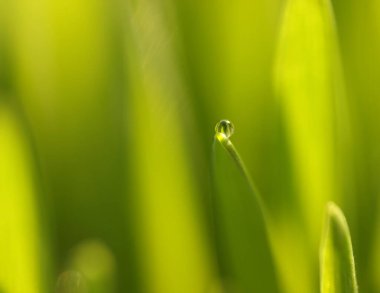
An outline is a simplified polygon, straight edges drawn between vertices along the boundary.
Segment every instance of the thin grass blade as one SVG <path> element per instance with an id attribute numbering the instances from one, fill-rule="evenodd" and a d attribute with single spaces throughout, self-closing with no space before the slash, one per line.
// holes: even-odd
<path id="1" fill-rule="evenodd" d="M 327 206 L 326 217 L 324 231 L 322 238 L 320 254 L 321 292 L 324 293 L 358 293 L 358 287 L 356 278 L 354 257 L 349 228 L 345 216 L 339 207 L 333 203 L 329 203 Z"/>
<path id="2" fill-rule="evenodd" d="M 47 286 L 48 272 L 47 265 L 51 260 L 47 261 L 49 251 L 41 219 L 39 195 L 36 179 L 36 172 L 28 139 L 13 108 L 0 101 L 0 291 L 16 293 L 37 293 L 44 292 Z"/>
<path id="3" fill-rule="evenodd" d="M 252 183 L 242 160 L 229 138 L 223 134 L 217 133 L 214 140 L 213 151 L 213 176 L 215 191 L 213 199 L 214 221 L 216 245 L 221 277 L 228 292 L 279 292 L 275 268 L 270 245 L 265 217 L 260 198 Z"/>

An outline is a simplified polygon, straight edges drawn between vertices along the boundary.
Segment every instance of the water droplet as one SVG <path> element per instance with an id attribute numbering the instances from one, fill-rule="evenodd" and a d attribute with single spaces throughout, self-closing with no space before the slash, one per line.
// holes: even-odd
<path id="1" fill-rule="evenodd" d="M 232 136 L 234 132 L 234 125 L 228 120 L 223 119 L 216 124 L 215 128 L 215 132 L 218 134 L 222 134 L 226 136 L 228 138 Z"/>

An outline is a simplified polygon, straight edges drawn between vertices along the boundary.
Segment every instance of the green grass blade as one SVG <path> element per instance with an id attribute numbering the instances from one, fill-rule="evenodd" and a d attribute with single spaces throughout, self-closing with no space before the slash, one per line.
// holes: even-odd
<path id="1" fill-rule="evenodd" d="M 215 193 L 213 201 L 217 253 L 221 272 L 221 276 L 227 287 L 227 291 L 240 292 L 279 292 L 274 263 L 269 242 L 266 223 L 260 199 L 250 179 L 244 164 L 229 138 L 220 133 L 215 136 L 213 148 L 213 170 Z"/>
<path id="2" fill-rule="evenodd" d="M 301 205 L 307 215 L 305 219 L 315 244 L 317 244 L 320 227 L 319 216 L 328 200 L 335 199 L 342 195 L 341 177 L 337 175 L 340 167 L 348 178 L 348 172 L 346 156 L 348 151 L 347 112 L 334 19 L 330 0 L 288 0 L 284 12 L 277 52 L 277 60 L 275 70 L 275 80 L 276 92 L 281 106 L 293 161 L 294 173 Z"/>
<path id="3" fill-rule="evenodd" d="M 347 109 L 333 11 L 330 0 L 287 0 L 284 9 L 278 44 L 274 83 L 282 120 L 281 125 L 284 127 L 290 160 L 289 176 L 296 200 L 290 203 L 296 212 L 290 214 L 297 216 L 294 220 L 286 214 L 278 226 L 286 227 L 285 236 L 278 240 L 275 234 L 275 243 L 282 243 L 275 247 L 277 259 L 281 268 L 283 278 L 289 292 L 314 292 L 316 279 L 313 271 L 316 266 L 314 257 L 318 252 L 321 227 L 320 216 L 323 212 L 325 204 L 330 200 L 339 200 L 344 194 L 346 202 L 349 202 L 353 188 L 351 169 L 351 141 Z M 302 277 L 294 277 L 288 268 L 288 255 L 295 255 L 299 271 L 306 274 Z M 294 226 L 294 235 L 289 231 Z"/>
<path id="4" fill-rule="evenodd" d="M 379 250 L 380 244 L 380 217 L 378 217 L 376 234 L 376 238 L 374 242 L 374 244 L 372 248 L 372 257 L 373 261 L 372 266 L 372 271 L 371 275 L 373 282 L 374 289 L 380 292 L 380 278 L 377 276 L 380 276 L 380 248 Z"/>
<path id="5" fill-rule="evenodd" d="M 7 21 L 9 40 L 6 44 L 9 49 L 9 62 L 12 74 L 12 90 L 32 129 L 44 182 L 44 189 L 54 214 L 54 226 L 58 232 L 56 236 L 58 245 L 56 252 L 58 256 L 66 255 L 73 244 L 90 235 L 95 235 L 113 247 L 117 247 L 114 251 L 120 273 L 123 277 L 120 281 L 120 291 L 140 291 L 140 272 L 137 257 L 134 233 L 132 226 L 132 206 L 120 204 L 126 200 L 130 203 L 134 193 L 129 190 L 129 181 L 125 179 L 126 165 L 124 159 L 128 154 L 123 148 L 127 140 L 123 120 L 127 116 L 123 110 L 124 100 L 121 93 L 124 88 L 124 76 L 121 62 L 124 58 L 124 36 L 122 32 L 121 21 L 127 21 L 128 17 L 121 18 L 123 1 L 95 1 L 89 0 L 77 1 L 73 0 L 52 2 L 43 0 L 39 3 L 27 0 L 17 0 L 4 4 L 5 11 L 0 12 L 8 14 Z M 49 99 L 49 106 L 45 103 Z"/>
<path id="6" fill-rule="evenodd" d="M 192 115 L 186 105 L 187 91 L 183 79 L 180 63 L 177 54 L 173 32 L 169 29 L 177 26 L 171 17 L 165 1 L 138 0 L 133 3 L 126 2 L 128 25 L 126 37 L 126 69 L 128 73 L 126 102 L 127 126 L 129 142 L 125 150 L 128 155 L 128 167 L 132 171 L 128 179 L 132 187 L 135 207 L 134 214 L 138 229 L 136 236 L 140 256 L 144 287 L 148 292 L 183 293 L 203 292 L 214 278 L 215 270 L 209 256 L 207 240 L 201 214 L 197 207 L 198 183 L 195 179 L 192 161 L 197 161 L 194 150 L 197 143 L 191 132 Z"/>
<path id="7" fill-rule="evenodd" d="M 324 231 L 322 238 L 320 254 L 321 286 L 321 293 L 357 293 L 358 289 L 355 271 L 355 266 L 351 239 L 348 225 L 344 215 L 340 208 L 332 202 L 327 205 L 326 217 Z"/>
<path id="8" fill-rule="evenodd" d="M 22 124 L 13 110 L 8 104 L 0 102 L 0 289 L 5 292 L 20 293 L 26 292 L 33 293 L 45 292 L 47 286 L 46 282 L 49 274 L 48 269 L 51 259 L 47 260 L 45 255 L 49 255 L 49 250 L 40 216 L 39 193 L 32 153 L 27 136 L 23 130 Z"/>

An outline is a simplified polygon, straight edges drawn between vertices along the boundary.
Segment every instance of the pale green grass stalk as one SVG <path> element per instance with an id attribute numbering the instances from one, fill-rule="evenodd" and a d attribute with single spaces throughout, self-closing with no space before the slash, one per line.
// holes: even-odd
<path id="1" fill-rule="evenodd" d="M 321 285 L 321 293 L 358 293 L 358 287 L 356 278 L 354 257 L 349 228 L 344 214 L 338 206 L 331 202 L 327 204 L 326 215 L 320 250 L 320 263 Z"/>
<path id="2" fill-rule="evenodd" d="M 318 250 L 320 224 L 320 217 L 327 201 L 340 199 L 344 193 L 346 199 L 350 199 L 352 179 L 349 164 L 350 145 L 351 147 L 343 80 L 340 65 L 337 37 L 332 7 L 329 0 L 289 0 L 286 4 L 281 24 L 276 58 L 274 83 L 288 142 L 291 159 L 293 183 L 298 200 L 295 206 L 301 216 L 291 224 L 288 218 L 284 218 L 285 233 L 291 234 L 291 225 L 295 225 L 296 237 L 282 237 L 274 240 L 276 251 L 288 292 L 313 292 L 315 280 L 315 254 Z M 302 277 L 291 276 L 288 269 L 289 262 L 293 262 L 298 268 Z"/>
<path id="3" fill-rule="evenodd" d="M 139 225 L 137 236 L 139 247 L 142 270 L 144 270 L 144 285 L 149 292 L 182 293 L 204 292 L 214 277 L 214 270 L 209 256 L 205 232 L 200 215 L 196 208 L 195 201 L 198 187 L 191 169 L 191 163 L 186 151 L 192 147 L 188 140 L 186 124 L 189 113 L 188 109 L 183 107 L 186 102 L 186 94 L 176 53 L 174 41 L 169 29 L 174 23 L 166 16 L 170 13 L 163 1 L 139 0 L 134 3 L 127 3 L 128 34 L 126 39 L 127 57 L 126 69 L 128 73 L 128 90 L 125 109 L 129 115 L 126 127 L 129 134 L 130 145 L 126 146 L 127 153 L 131 153 L 128 163 L 133 173 L 131 183 L 133 187 L 136 205 L 136 221 Z M 192 138 L 191 143 L 195 143 Z"/>
<path id="4" fill-rule="evenodd" d="M 230 133 L 225 129 L 215 135 L 213 147 L 213 179 L 215 191 L 212 202 L 214 214 L 215 238 L 221 277 L 227 292 L 279 292 L 279 286 L 277 280 L 276 272 L 268 236 L 267 226 L 261 200 L 251 180 L 244 163 L 229 138 Z"/>
<path id="5" fill-rule="evenodd" d="M 48 249 L 42 229 L 38 200 L 39 196 L 35 177 L 32 153 L 29 143 L 20 122 L 12 108 L 4 103 L 0 103 L 0 229 L 0 289 L 7 293 L 40 293 L 46 290 L 46 280 L 49 274 L 46 270 L 45 259 Z"/>

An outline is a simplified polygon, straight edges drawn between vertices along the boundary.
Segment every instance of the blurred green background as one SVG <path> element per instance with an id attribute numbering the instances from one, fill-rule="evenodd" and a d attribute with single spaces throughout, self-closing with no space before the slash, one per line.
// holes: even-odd
<path id="1" fill-rule="evenodd" d="M 146 292 L 169 293 L 223 292 L 211 236 L 209 199 L 212 189 L 210 177 L 211 147 L 215 124 L 222 118 L 230 119 L 237 127 L 233 139 L 263 197 L 271 218 L 271 240 L 283 292 L 319 292 L 318 251 L 325 205 L 328 200 L 335 200 L 345 212 L 352 234 L 359 286 L 362 292 L 380 292 L 380 127 L 380 2 L 372 0 L 288 0 L 220 1 L 156 0 L 0 0 L 0 293 L 30 293 L 53 292 L 58 275 L 68 269 L 79 270 L 96 285 L 98 292 Z"/>

